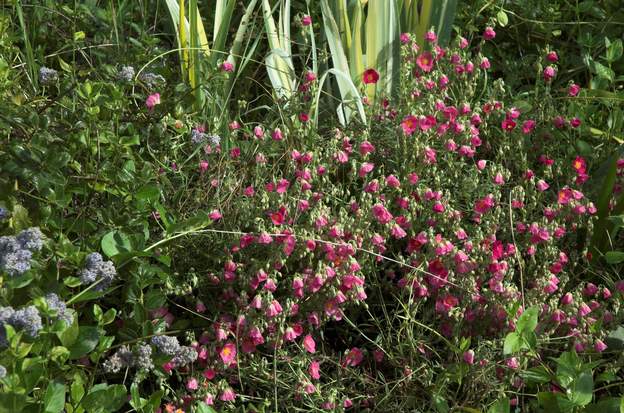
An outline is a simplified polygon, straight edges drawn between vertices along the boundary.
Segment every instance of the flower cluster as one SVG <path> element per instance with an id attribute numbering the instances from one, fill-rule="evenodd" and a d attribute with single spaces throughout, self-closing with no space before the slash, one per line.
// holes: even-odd
<path id="1" fill-rule="evenodd" d="M 116 270 L 113 263 L 110 261 L 104 261 L 100 253 L 94 252 L 87 256 L 84 269 L 80 273 L 80 279 L 83 284 L 87 284 L 98 283 L 94 288 L 95 291 L 102 291 L 108 288 L 111 284 L 116 276 Z"/>
<path id="2" fill-rule="evenodd" d="M 30 270 L 32 257 L 34 252 L 40 251 L 43 246 L 44 240 L 43 235 L 38 227 L 34 227 L 22 231 L 16 236 L 4 236 L 0 237 L 0 269 L 12 277 L 23 274 Z"/>
<path id="3" fill-rule="evenodd" d="M 22 331 L 32 338 L 35 338 L 43 327 L 42 320 L 36 307 L 32 306 L 30 306 L 16 310 L 11 307 L 0 307 L 0 346 L 4 347 L 8 345 L 6 334 L 5 325 L 10 325 L 18 331 Z"/>

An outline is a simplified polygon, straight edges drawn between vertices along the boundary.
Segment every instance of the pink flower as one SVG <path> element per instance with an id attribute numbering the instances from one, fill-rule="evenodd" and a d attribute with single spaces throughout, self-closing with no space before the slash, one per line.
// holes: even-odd
<path id="1" fill-rule="evenodd" d="M 308 370 L 311 377 L 311 378 L 316 380 L 320 379 L 320 363 L 316 360 L 311 362 Z"/>
<path id="2" fill-rule="evenodd" d="M 199 389 L 198 388 L 198 383 L 197 379 L 193 378 L 191 378 L 187 381 L 186 386 L 187 390 L 191 391 Z"/>
<path id="3" fill-rule="evenodd" d="M 209 166 L 208 162 L 204 160 L 203 160 L 199 162 L 199 167 L 200 173 L 202 173 L 206 172 Z"/>
<path id="4" fill-rule="evenodd" d="M 214 221 L 218 220 L 222 218 L 222 214 L 218 210 L 214 210 L 209 213 L 209 218 Z"/>
<path id="5" fill-rule="evenodd" d="M 233 72 L 234 68 L 234 66 L 231 62 L 227 61 L 226 61 L 221 64 L 221 70 L 225 72 Z"/>
<path id="6" fill-rule="evenodd" d="M 577 117 L 570 119 L 570 126 L 574 128 L 578 128 L 581 124 L 581 120 Z"/>
<path id="7" fill-rule="evenodd" d="M 234 401 L 236 397 L 236 394 L 233 389 L 232 389 L 228 387 L 226 390 L 224 390 L 220 396 L 220 400 L 223 401 Z"/>
<path id="8" fill-rule="evenodd" d="M 299 114 L 299 118 L 300 122 L 305 123 L 307 123 L 309 120 L 309 115 L 307 113 L 303 112 Z"/>
<path id="9" fill-rule="evenodd" d="M 277 141 L 281 141 L 283 138 L 282 131 L 279 129 L 281 128 L 275 128 L 271 135 L 273 140 Z"/>
<path id="10" fill-rule="evenodd" d="M 401 127 L 405 135 L 412 135 L 414 131 L 418 128 L 419 124 L 419 120 L 416 116 L 412 115 L 408 115 L 402 120 L 401 125 Z"/>
<path id="11" fill-rule="evenodd" d="M 401 33 L 400 36 L 400 40 L 402 44 L 406 44 L 409 43 L 410 39 L 410 37 L 409 33 Z"/>
<path id="12" fill-rule="evenodd" d="M 496 33 L 493 28 L 488 26 L 484 31 L 483 34 L 484 39 L 487 40 L 491 40 L 495 38 L 496 37 Z"/>
<path id="13" fill-rule="evenodd" d="M 469 350 L 463 353 L 463 359 L 467 364 L 472 365 L 474 362 L 474 358 L 475 354 L 473 350 Z"/>
<path id="14" fill-rule="evenodd" d="M 437 41 L 437 37 L 434 31 L 430 30 L 431 31 L 426 32 L 425 37 L 424 37 L 426 41 L 432 43 Z"/>
<path id="15" fill-rule="evenodd" d="M 483 57 L 480 64 L 480 68 L 486 70 L 490 68 L 491 66 L 489 59 L 487 57 Z"/>
<path id="16" fill-rule="evenodd" d="M 544 69 L 543 74 L 543 76 L 544 80 L 548 82 L 549 81 L 556 76 L 556 69 L 552 66 L 548 66 Z"/>
<path id="17" fill-rule="evenodd" d="M 433 69 L 434 60 L 432 55 L 429 51 L 425 51 L 417 57 L 416 62 L 417 66 L 424 72 L 429 72 Z"/>
<path id="18" fill-rule="evenodd" d="M 568 91 L 568 95 L 571 97 L 577 96 L 579 94 L 580 90 L 581 89 L 579 85 L 575 84 L 571 84 L 573 85 L 570 85 Z"/>
<path id="19" fill-rule="evenodd" d="M 373 215 L 374 215 L 377 220 L 380 224 L 386 224 L 390 222 L 393 218 L 392 214 L 381 204 L 375 204 L 372 208 Z"/>
<path id="20" fill-rule="evenodd" d="M 595 351 L 600 353 L 607 349 L 607 345 L 601 340 L 599 339 L 595 341 L 594 347 Z"/>
<path id="21" fill-rule="evenodd" d="M 547 183 L 543 180 L 539 180 L 536 185 L 538 191 L 542 192 L 546 191 L 549 187 L 549 184 Z"/>
<path id="22" fill-rule="evenodd" d="M 308 334 L 304 337 L 303 341 L 303 345 L 306 351 L 310 353 L 315 353 L 316 349 L 316 345 L 314 340 L 312 336 Z"/>
<path id="23" fill-rule="evenodd" d="M 147 108 L 151 111 L 157 105 L 161 103 L 160 95 L 159 93 L 155 93 L 148 96 L 145 103 Z"/>
<path id="24" fill-rule="evenodd" d="M 379 74 L 375 69 L 371 68 L 369 68 L 364 71 L 362 75 L 362 80 L 364 84 L 374 84 L 378 82 L 379 78 Z"/>
<path id="25" fill-rule="evenodd" d="M 516 126 L 516 122 L 509 118 L 505 118 L 502 123 L 501 125 L 503 129 L 504 130 L 508 132 L 512 131 Z"/>
<path id="26" fill-rule="evenodd" d="M 550 62 L 557 62 L 559 59 L 557 53 L 554 51 L 550 51 L 546 56 L 546 60 L 547 60 Z"/>
<path id="27" fill-rule="evenodd" d="M 359 348 L 355 347 L 354 347 L 347 353 L 345 359 L 342 363 L 343 367 L 348 366 L 356 367 L 358 365 L 363 361 L 363 353 Z"/>
<path id="28" fill-rule="evenodd" d="M 520 366 L 520 365 L 516 357 L 512 357 L 508 359 L 507 359 L 505 363 L 509 368 L 514 369 L 514 370 L 519 368 Z"/>
<path id="29" fill-rule="evenodd" d="M 363 157 L 364 156 L 369 153 L 373 153 L 375 151 L 375 147 L 369 142 L 367 141 L 365 141 L 360 144 L 360 149 L 359 147 L 360 153 Z"/>
<path id="30" fill-rule="evenodd" d="M 231 343 L 226 343 L 222 348 L 219 353 L 221 359 L 225 365 L 230 365 L 236 358 L 237 351 L 236 348 L 235 344 Z"/>
<path id="31" fill-rule="evenodd" d="M 524 121 L 522 125 L 522 132 L 525 134 L 529 134 L 535 129 L 536 123 L 534 120 L 529 119 L 529 120 Z"/>
<path id="32" fill-rule="evenodd" d="M 271 318 L 276 316 L 282 312 L 282 308 L 280 304 L 277 300 L 273 300 L 269 305 L 266 310 L 266 314 L 268 318 Z"/>
<path id="33" fill-rule="evenodd" d="M 374 169 L 374 163 L 364 162 L 361 166 L 358 172 L 359 177 L 363 177 Z"/>
<path id="34" fill-rule="evenodd" d="M 301 24 L 304 26 L 309 26 L 313 23 L 312 22 L 311 16 L 307 15 L 304 15 L 301 20 Z"/>

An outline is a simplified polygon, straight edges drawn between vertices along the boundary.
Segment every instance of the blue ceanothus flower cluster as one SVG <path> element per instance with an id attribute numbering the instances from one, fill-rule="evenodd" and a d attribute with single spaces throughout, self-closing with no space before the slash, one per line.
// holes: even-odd
<path id="1" fill-rule="evenodd" d="M 80 273 L 80 279 L 83 284 L 90 284 L 95 282 L 99 282 L 94 288 L 95 291 L 101 291 L 109 287 L 113 281 L 116 275 L 116 270 L 113 263 L 110 261 L 104 261 L 103 257 L 99 253 L 95 252 L 88 255 L 86 259 L 86 266 Z"/>
<path id="2" fill-rule="evenodd" d="M 26 273 L 31 267 L 31 262 L 33 253 L 41 250 L 44 242 L 44 237 L 38 226 L 21 231 L 17 236 L 4 236 L 0 237 L 0 271 L 7 273 L 11 278 Z"/>
<path id="3" fill-rule="evenodd" d="M 73 322 L 73 315 L 68 312 L 66 304 L 64 301 L 62 301 L 58 295 L 54 293 L 50 293 L 45 296 L 45 298 L 49 309 L 56 312 L 56 317 L 59 319 L 64 321 L 67 325 L 71 325 Z"/>
<path id="4" fill-rule="evenodd" d="M 9 306 L 10 307 L 0 307 L 0 346 L 5 347 L 9 344 L 7 340 L 5 325 L 10 325 L 17 331 L 22 331 L 31 338 L 35 338 L 43 327 L 42 320 L 36 307 L 32 306 L 25 307 L 21 309 L 16 310 Z"/>

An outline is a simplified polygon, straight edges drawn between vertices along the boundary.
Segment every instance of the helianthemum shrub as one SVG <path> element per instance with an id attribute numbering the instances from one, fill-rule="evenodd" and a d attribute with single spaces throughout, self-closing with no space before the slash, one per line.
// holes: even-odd
<path id="1" fill-rule="evenodd" d="M 300 111 L 290 128 L 233 121 L 230 126 L 232 149 L 225 154 L 203 125 L 176 136 L 191 162 L 161 171 L 163 178 L 189 186 L 188 205 L 204 211 L 211 226 L 168 250 L 168 255 L 184 257 L 177 270 L 182 275 L 175 304 L 152 313 L 174 329 L 178 316 L 196 329 L 184 342 L 197 352 L 189 361 L 177 362 L 174 350 L 159 350 L 163 357 L 154 372 L 179 384 L 179 391 L 168 408 L 202 404 L 218 406 L 251 402 L 257 397 L 278 410 L 300 408 L 336 410 L 365 407 L 414 409 L 423 401 L 441 410 L 452 393 L 451 403 L 472 407 L 494 402 L 524 404 L 535 401 L 515 396 L 527 389 L 570 388 L 579 376 L 557 382 L 546 359 L 567 350 L 594 355 L 606 350 L 605 337 L 622 317 L 617 302 L 621 288 L 582 281 L 580 274 L 587 265 L 586 246 L 596 208 L 584 193 L 590 165 L 573 150 L 581 122 L 574 97 L 580 92 L 577 84 L 564 91 L 549 90 L 556 68 L 546 55 L 542 81 L 521 99 L 506 92 L 503 81 L 488 79 L 489 60 L 462 38 L 448 50 L 437 45 L 432 35 L 425 49 L 420 49 L 409 35 L 403 35 L 403 79 L 399 93 L 368 103 L 373 126 L 341 130 L 322 137 L 310 128 Z M 519 371 L 537 368 L 543 377 L 528 381 Z M 311 78 L 309 87 L 301 91 L 303 106 L 315 79 Z M 482 41 L 494 39 L 494 30 L 486 28 Z M 380 387 L 394 386 L 380 397 Z M 567 95 L 574 104 L 556 99 Z M 154 218 L 167 226 L 160 212 Z M 565 392 L 553 397 L 568 400 Z M 569 403 L 587 404 L 591 399 Z"/>

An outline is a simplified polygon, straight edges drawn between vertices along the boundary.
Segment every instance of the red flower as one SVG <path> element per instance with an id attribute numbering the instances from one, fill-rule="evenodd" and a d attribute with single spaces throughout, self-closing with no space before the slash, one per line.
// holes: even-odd
<path id="1" fill-rule="evenodd" d="M 374 69 L 370 68 L 365 70 L 362 76 L 363 83 L 366 84 L 374 84 L 378 82 L 379 78 L 379 73 Z"/>
<path id="2" fill-rule="evenodd" d="M 507 118 L 502 122 L 502 128 L 507 131 L 512 131 L 516 126 L 516 122 L 511 119 Z"/>

